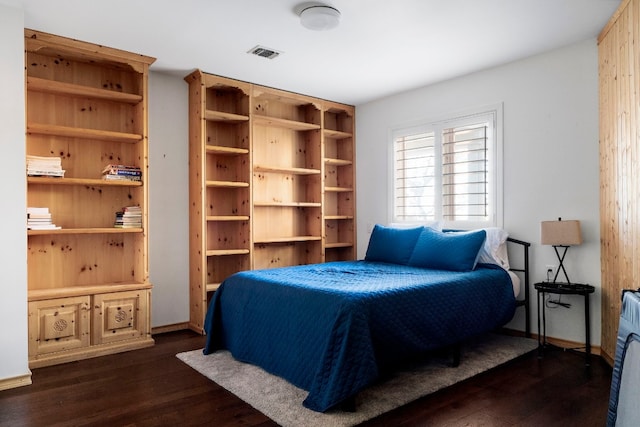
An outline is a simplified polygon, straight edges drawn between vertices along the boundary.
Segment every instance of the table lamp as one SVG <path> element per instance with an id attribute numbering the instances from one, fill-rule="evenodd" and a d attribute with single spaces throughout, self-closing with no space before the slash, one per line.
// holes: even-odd
<path id="1" fill-rule="evenodd" d="M 541 221 L 541 244 L 553 246 L 559 261 L 559 265 L 552 283 L 557 283 L 556 280 L 561 269 L 566 279 L 566 283 L 571 283 L 564 267 L 563 262 L 566 254 L 569 247 L 575 245 L 581 245 L 582 239 L 580 225 L 580 221 L 576 220 L 563 220 L 559 217 L 557 221 Z M 559 248 L 564 249 L 561 255 Z"/>

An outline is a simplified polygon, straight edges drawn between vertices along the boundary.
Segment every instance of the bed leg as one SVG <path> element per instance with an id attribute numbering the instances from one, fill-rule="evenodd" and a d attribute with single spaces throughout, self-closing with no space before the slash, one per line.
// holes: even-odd
<path id="1" fill-rule="evenodd" d="M 356 412 L 356 401 L 355 396 L 351 396 L 343 401 L 339 404 L 341 410 L 345 412 Z"/>
<path id="2" fill-rule="evenodd" d="M 461 353 L 461 345 L 458 343 L 451 346 L 452 356 L 452 360 L 451 367 L 458 367 L 460 363 Z"/>

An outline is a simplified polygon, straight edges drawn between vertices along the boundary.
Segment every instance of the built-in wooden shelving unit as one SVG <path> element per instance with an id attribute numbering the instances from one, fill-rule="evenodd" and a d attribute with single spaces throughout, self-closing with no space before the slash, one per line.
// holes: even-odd
<path id="1" fill-rule="evenodd" d="M 28 229 L 28 278 L 29 362 L 33 368 L 154 345 L 150 330 L 150 311 L 151 285 L 149 281 L 147 251 L 148 246 L 147 131 L 147 88 L 148 70 L 153 58 L 31 30 L 25 30 L 26 116 L 27 156 L 60 157 L 65 174 L 64 178 L 32 176 L 27 177 L 27 207 L 48 207 L 54 223 L 61 229 Z M 141 181 L 108 181 L 100 178 L 106 164 L 124 164 L 138 166 L 143 173 Z M 115 213 L 124 207 L 138 205 L 142 212 L 141 226 L 132 228 L 114 228 Z"/>
<path id="2" fill-rule="evenodd" d="M 356 257 L 355 242 L 354 107 L 213 75 L 197 70 L 185 78 L 190 88 L 190 145 L 191 255 L 191 328 L 202 333 L 205 314 L 212 293 L 227 276 L 241 270 L 269 268 L 323 262 L 327 260 L 350 260 Z"/>
<path id="3" fill-rule="evenodd" d="M 200 333 L 204 333 L 204 320 L 210 295 L 228 275 L 251 268 L 251 166 L 250 85 L 245 83 L 206 74 L 196 70 L 185 79 L 189 85 L 189 98 L 190 220 L 190 328 Z"/>

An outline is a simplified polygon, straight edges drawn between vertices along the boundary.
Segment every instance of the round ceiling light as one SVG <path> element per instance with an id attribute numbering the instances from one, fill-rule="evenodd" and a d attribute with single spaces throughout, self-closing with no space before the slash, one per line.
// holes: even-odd
<path id="1" fill-rule="evenodd" d="M 309 6 L 300 12 L 301 24 L 306 28 L 317 31 L 320 31 L 332 29 L 338 26 L 341 14 L 338 9 L 325 5 Z"/>

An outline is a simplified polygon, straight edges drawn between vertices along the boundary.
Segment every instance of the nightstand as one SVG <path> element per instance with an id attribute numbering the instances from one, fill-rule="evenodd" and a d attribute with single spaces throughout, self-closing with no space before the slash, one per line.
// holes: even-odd
<path id="1" fill-rule="evenodd" d="M 545 294 L 568 295 L 580 295 L 584 296 L 585 327 L 585 355 L 586 366 L 590 365 L 591 348 L 590 339 L 590 294 L 594 293 L 595 289 L 593 286 L 587 284 L 571 283 L 547 282 L 534 283 L 534 287 L 537 291 L 538 299 L 538 341 L 539 351 L 545 348 L 548 344 L 546 340 L 546 314 Z M 542 335 L 540 334 L 541 324 L 541 310 L 542 312 Z"/>

